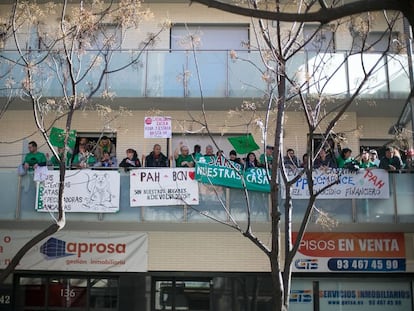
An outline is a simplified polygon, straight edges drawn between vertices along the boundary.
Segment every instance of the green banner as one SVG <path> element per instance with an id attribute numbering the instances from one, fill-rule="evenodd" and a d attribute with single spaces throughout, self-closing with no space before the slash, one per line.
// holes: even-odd
<path id="1" fill-rule="evenodd" d="M 64 147 L 64 141 L 66 133 L 64 129 L 53 127 L 50 132 L 50 140 L 52 145 L 56 147 Z M 72 129 L 69 133 L 68 140 L 68 147 L 72 149 L 73 150 L 75 146 L 76 142 L 76 131 Z"/>
<path id="2" fill-rule="evenodd" d="M 270 192 L 270 181 L 265 169 L 261 168 L 251 168 L 244 171 L 236 162 L 234 166 L 228 161 L 217 161 L 217 157 L 208 163 L 202 159 L 196 163 L 196 180 L 203 183 L 232 188 L 243 189 L 243 179 L 248 191 Z"/>

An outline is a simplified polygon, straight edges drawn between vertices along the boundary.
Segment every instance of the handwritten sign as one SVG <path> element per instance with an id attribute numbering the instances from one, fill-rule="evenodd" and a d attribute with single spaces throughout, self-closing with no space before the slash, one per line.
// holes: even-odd
<path id="1" fill-rule="evenodd" d="M 108 213 L 119 212 L 120 190 L 120 174 L 116 171 L 103 171 L 84 169 L 86 170 L 68 170 L 66 173 L 64 195 L 64 208 L 66 212 Z M 59 171 L 49 171 L 45 180 L 37 184 L 36 199 L 36 204 L 35 209 L 39 212 L 56 212 L 58 208 Z"/>
<path id="2" fill-rule="evenodd" d="M 333 185 L 318 195 L 318 199 L 349 199 L 353 198 L 360 199 L 389 199 L 389 176 L 387 171 L 380 169 L 362 169 L 357 172 L 352 172 L 347 170 L 333 169 L 328 171 L 315 170 L 312 175 L 314 184 L 314 192 L 318 191 L 328 185 L 337 182 L 339 183 Z M 293 199 L 305 199 L 309 197 L 308 180 L 304 174 L 293 186 L 291 194 Z M 289 178 L 295 177 L 299 171 L 289 171 Z M 284 197 L 284 185 L 282 182 L 282 194 Z"/>
<path id="3" fill-rule="evenodd" d="M 193 168 L 165 168 L 163 169 L 138 169 L 130 171 L 130 203 L 131 207 L 135 206 L 153 206 L 182 205 L 186 204 L 193 205 L 199 205 L 199 194 L 198 183 L 195 179 L 195 173 Z"/>
<path id="4" fill-rule="evenodd" d="M 243 189 L 245 186 L 249 191 L 270 192 L 270 181 L 269 176 L 264 168 L 252 168 L 244 170 L 241 165 L 228 160 L 223 157 L 209 156 L 205 156 L 199 158 L 196 164 L 196 179 L 202 183 L 232 188 Z"/>
<path id="5" fill-rule="evenodd" d="M 172 134 L 171 117 L 153 116 L 147 116 L 144 120 L 144 138 L 171 138 Z"/>

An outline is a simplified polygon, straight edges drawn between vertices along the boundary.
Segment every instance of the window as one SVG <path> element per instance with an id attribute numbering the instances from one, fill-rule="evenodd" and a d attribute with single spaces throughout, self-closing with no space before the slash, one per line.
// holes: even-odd
<path id="1" fill-rule="evenodd" d="M 153 283 L 155 294 L 155 303 L 154 310 L 173 310 L 171 311 L 180 310 L 205 311 L 210 311 L 210 280 L 180 280 L 173 278 L 169 280 L 158 280 Z"/>
<path id="2" fill-rule="evenodd" d="M 118 279 L 114 278 L 99 278 L 55 276 L 43 277 L 19 277 L 17 297 L 18 297 L 16 310 L 55 310 L 59 308 L 75 308 L 79 310 L 87 310 L 91 309 L 98 310 L 118 310 Z"/>
<path id="3" fill-rule="evenodd" d="M 335 42 L 334 33 L 330 27 L 328 26 L 320 28 L 319 26 L 315 25 L 305 25 L 303 30 L 304 42 L 306 42 L 305 49 L 307 51 L 311 51 L 323 53 L 328 52 L 335 52 Z"/>
<path id="4" fill-rule="evenodd" d="M 96 150 L 96 146 L 101 138 L 106 136 L 116 148 L 117 140 L 116 134 L 112 133 L 94 133 L 78 132 L 77 135 L 76 140 L 76 144 L 74 152 L 74 154 L 78 152 L 78 148 L 80 143 L 88 145 L 87 146 L 88 150 L 92 152 Z"/>
<path id="5" fill-rule="evenodd" d="M 91 49 L 120 49 L 122 41 L 122 35 L 121 26 L 117 24 L 103 23 L 105 24 L 100 24 L 93 39 L 91 43 Z"/>
<path id="6" fill-rule="evenodd" d="M 203 50 L 248 50 L 249 34 L 249 25 L 247 24 L 226 25 L 210 24 L 176 24 L 171 28 L 170 37 L 170 48 L 173 50 L 181 50 L 192 49 L 191 38 L 194 38 L 193 42 L 195 42 L 196 48 Z"/>
<path id="7" fill-rule="evenodd" d="M 102 51 L 100 50 L 116 50 L 121 48 L 122 40 L 122 29 L 120 25 L 115 23 L 103 23 L 95 25 L 97 26 L 96 30 L 87 32 L 80 33 L 78 38 L 79 42 L 79 48 Z"/>
<path id="8" fill-rule="evenodd" d="M 354 49 L 359 50 L 363 48 L 368 50 L 370 52 L 383 52 L 388 50 L 393 53 L 397 53 L 401 48 L 401 44 L 399 38 L 399 32 L 390 32 L 374 31 L 368 33 L 366 37 L 357 33 L 353 34 L 354 38 Z M 390 44 L 389 50 L 388 48 L 388 44 Z"/>

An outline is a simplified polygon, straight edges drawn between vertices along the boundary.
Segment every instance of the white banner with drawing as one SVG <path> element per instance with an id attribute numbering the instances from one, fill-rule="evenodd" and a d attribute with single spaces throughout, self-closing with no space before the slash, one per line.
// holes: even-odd
<path id="1" fill-rule="evenodd" d="M 120 201 L 120 175 L 118 171 L 81 169 L 83 170 L 67 170 L 65 177 L 64 200 L 64 208 L 66 212 L 110 213 L 114 213 L 119 211 Z M 59 171 L 49 171 L 48 175 L 44 181 L 37 184 L 36 199 L 36 204 L 35 209 L 40 212 L 58 212 Z"/>
<path id="2" fill-rule="evenodd" d="M 195 179 L 195 172 L 194 168 L 164 168 L 162 169 L 138 169 L 130 171 L 130 207 L 147 206 L 155 206 L 182 205 L 186 204 L 191 205 L 199 205 L 199 194 L 198 183 Z"/>
<path id="3" fill-rule="evenodd" d="M 314 191 L 318 191 L 330 184 L 334 184 L 319 195 L 317 199 L 388 199 L 390 196 L 389 175 L 387 171 L 382 169 L 361 169 L 358 171 L 332 169 L 330 170 L 316 170 L 312 173 L 314 185 Z M 293 199 L 305 199 L 309 198 L 308 181 L 304 173 L 295 183 L 292 187 L 291 192 Z M 300 172 L 290 171 L 289 178 L 292 179 Z M 282 183 L 282 197 L 285 198 L 285 190 L 284 183 Z M 334 181 L 339 181 L 336 185 Z"/>

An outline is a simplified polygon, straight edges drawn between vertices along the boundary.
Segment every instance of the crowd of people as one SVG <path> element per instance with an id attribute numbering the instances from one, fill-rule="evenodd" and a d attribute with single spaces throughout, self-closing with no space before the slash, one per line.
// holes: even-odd
<path id="1" fill-rule="evenodd" d="M 191 154 L 189 147 L 181 142 L 174 152 L 173 156 L 168 157 L 162 151 L 161 144 L 155 144 L 152 151 L 147 155 L 142 155 L 141 160 L 136 150 L 129 147 L 126 151 L 126 155 L 118 165 L 115 146 L 107 136 L 103 136 L 94 146 L 86 139 L 80 139 L 75 155 L 59 147 L 57 151 L 59 157 L 53 156 L 49 161 L 45 155 L 37 150 L 37 145 L 35 141 L 31 141 L 28 146 L 29 151 L 24 158 L 23 164 L 24 170 L 32 170 L 39 166 L 51 165 L 58 169 L 61 158 L 65 156 L 67 167 L 76 168 L 90 168 L 94 167 L 113 168 L 121 167 L 127 170 L 132 168 L 147 167 L 194 167 L 200 157 L 211 157 L 224 155 L 222 149 L 215 152 L 212 145 L 207 145 L 203 154 L 200 145 L 196 144 Z M 404 163 L 397 148 L 386 147 L 384 156 L 379 160 L 377 149 L 364 150 L 354 158 L 350 148 L 343 148 L 336 152 L 329 148 L 320 148 L 318 156 L 313 159 L 313 169 L 342 168 L 353 170 L 357 170 L 361 168 L 380 168 L 390 171 L 395 171 L 414 168 L 414 152 L 410 149 L 406 154 L 406 162 Z M 229 152 L 228 159 L 245 169 L 264 167 L 272 169 L 274 146 L 266 146 L 265 151 L 258 158 L 254 152 L 249 153 L 244 157 L 239 157 L 234 149 Z M 296 157 L 294 149 L 288 148 L 283 159 L 283 166 L 288 169 L 306 168 L 310 164 L 308 155 L 304 154 L 301 161 Z"/>

